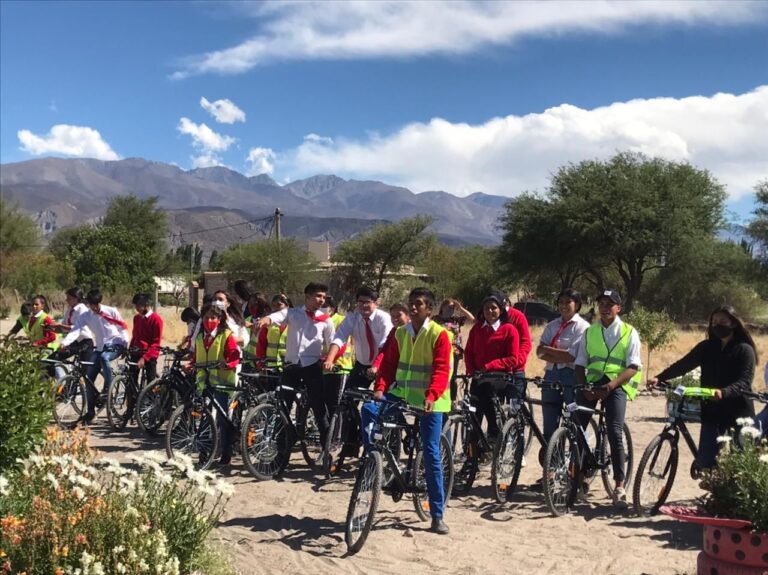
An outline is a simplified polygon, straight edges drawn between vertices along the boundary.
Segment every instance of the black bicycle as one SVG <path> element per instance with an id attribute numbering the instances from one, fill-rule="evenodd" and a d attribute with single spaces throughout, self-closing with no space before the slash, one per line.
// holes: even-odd
<path id="1" fill-rule="evenodd" d="M 400 501 L 404 494 L 412 493 L 414 508 L 422 521 L 430 520 L 430 514 L 423 454 L 419 429 L 419 416 L 426 415 L 423 410 L 410 406 L 403 401 L 383 398 L 381 408 L 371 435 L 373 444 L 363 458 L 359 467 L 347 512 L 345 538 L 349 553 L 356 553 L 363 547 L 371 529 L 382 491 L 389 493 L 395 502 Z M 446 505 L 452 491 L 454 469 L 450 446 L 447 436 L 440 434 L 441 463 Z M 401 466 L 399 454 L 391 452 L 389 437 L 385 430 L 395 430 L 403 436 L 402 442 L 407 456 L 405 466 Z M 384 469 L 389 469 L 392 477 L 387 486 L 384 480 Z"/>
<path id="2" fill-rule="evenodd" d="M 116 371 L 117 375 L 113 379 L 107 395 L 107 417 L 110 427 L 115 430 L 120 430 L 125 428 L 128 422 L 134 418 L 134 412 L 139 393 L 147 385 L 147 378 L 145 370 L 138 367 L 138 359 L 147 351 L 139 348 L 132 348 L 128 350 L 125 362 L 117 366 Z"/>
<path id="3" fill-rule="evenodd" d="M 182 366 L 182 362 L 189 357 L 189 351 L 163 347 L 159 350 L 165 358 L 165 366 L 161 375 L 141 388 L 137 398 L 135 411 L 138 426 L 148 435 L 154 436 L 164 433 L 162 427 L 176 408 L 186 400 L 194 392 L 194 378 L 185 372 Z"/>
<path id="4" fill-rule="evenodd" d="M 248 410 L 243 419 L 241 438 L 241 452 L 244 464 L 250 473 L 259 480 L 266 480 L 278 477 L 288 465 L 294 445 L 298 442 L 303 456 L 308 465 L 313 466 L 321 463 L 322 447 L 319 431 L 310 406 L 306 388 L 297 388 L 279 383 L 274 390 L 261 397 L 258 404 Z M 295 402 L 295 419 L 291 414 Z"/>
<path id="5" fill-rule="evenodd" d="M 606 492 L 612 497 L 614 489 L 612 460 L 605 421 L 605 412 L 600 409 L 593 409 L 573 403 L 564 406 L 559 429 L 554 432 L 547 446 L 542 482 L 545 500 L 553 516 L 560 516 L 568 512 L 575 504 L 579 493 L 587 490 L 591 481 L 599 471 Z M 623 441 L 625 457 L 625 483 L 630 484 L 632 476 L 633 450 L 631 435 L 626 422 L 623 426 Z M 580 424 L 575 414 L 580 412 L 599 416 L 593 446 L 587 432 Z M 576 385 L 574 389 L 578 391 L 589 387 Z"/>
<path id="6" fill-rule="evenodd" d="M 666 393 L 667 400 L 666 409 L 668 418 L 663 430 L 647 446 L 640 460 L 633 488 L 633 507 L 638 516 L 651 516 L 656 514 L 669 496 L 676 476 L 679 457 L 679 443 L 681 434 L 694 459 L 690 469 L 690 474 L 693 479 L 699 479 L 701 472 L 696 461 L 698 453 L 698 448 L 687 427 L 686 422 L 701 422 L 701 402 L 714 396 L 714 388 L 708 388 L 675 386 L 667 382 L 659 382 L 656 388 Z M 767 394 L 749 394 L 755 399 L 766 402 Z"/>
<path id="7" fill-rule="evenodd" d="M 44 364 L 55 366 L 62 366 L 69 371 L 67 375 L 58 380 L 54 380 L 54 402 L 53 413 L 54 419 L 59 426 L 66 429 L 74 428 L 87 411 L 87 384 L 93 385 L 87 375 L 87 369 L 95 363 L 81 360 L 76 354 L 71 360 L 45 358 L 41 360 Z"/>

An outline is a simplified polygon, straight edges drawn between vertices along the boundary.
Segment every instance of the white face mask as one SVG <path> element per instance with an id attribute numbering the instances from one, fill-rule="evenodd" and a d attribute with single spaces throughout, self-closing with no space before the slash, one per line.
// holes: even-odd
<path id="1" fill-rule="evenodd" d="M 226 310 L 227 306 L 226 302 L 218 300 L 214 300 L 212 303 L 213 306 L 222 310 Z"/>

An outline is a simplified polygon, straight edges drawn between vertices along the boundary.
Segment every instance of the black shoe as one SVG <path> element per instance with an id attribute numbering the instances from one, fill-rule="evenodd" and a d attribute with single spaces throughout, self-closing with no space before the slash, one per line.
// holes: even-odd
<path id="1" fill-rule="evenodd" d="M 95 413 L 87 413 L 83 415 L 79 418 L 79 423 L 86 426 L 90 425 L 95 417 Z"/>
<path id="2" fill-rule="evenodd" d="M 360 447 L 359 445 L 344 445 L 342 449 L 340 454 L 340 458 L 346 459 L 347 458 L 359 459 Z"/>
<path id="3" fill-rule="evenodd" d="M 430 529 L 431 532 L 443 535 L 448 534 L 450 530 L 446 523 L 441 518 L 433 517 Z"/>
<path id="4" fill-rule="evenodd" d="M 231 456 L 225 456 L 227 457 L 222 456 L 219 461 L 219 466 L 229 466 L 231 463 Z"/>

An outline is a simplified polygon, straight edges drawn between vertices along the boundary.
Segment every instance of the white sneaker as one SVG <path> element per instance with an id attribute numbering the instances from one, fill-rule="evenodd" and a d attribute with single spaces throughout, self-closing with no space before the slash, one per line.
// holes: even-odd
<path id="1" fill-rule="evenodd" d="M 525 455 L 523 455 L 521 461 L 521 467 L 526 467 L 527 465 L 527 463 Z"/>
<path id="2" fill-rule="evenodd" d="M 628 509 L 627 495 L 624 487 L 617 487 L 613 494 L 613 503 L 615 507 L 622 509 Z"/>

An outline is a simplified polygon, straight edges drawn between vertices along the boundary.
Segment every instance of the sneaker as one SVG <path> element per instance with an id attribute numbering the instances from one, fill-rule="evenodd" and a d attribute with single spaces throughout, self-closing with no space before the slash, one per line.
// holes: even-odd
<path id="1" fill-rule="evenodd" d="M 624 487 L 617 487 L 613 494 L 613 503 L 615 507 L 622 509 L 628 508 L 627 495 Z"/>
<path id="2" fill-rule="evenodd" d="M 449 528 L 442 518 L 434 517 L 431 524 L 430 530 L 431 532 L 443 535 L 448 534 L 450 530 Z"/>
<path id="3" fill-rule="evenodd" d="M 525 455 L 523 455 L 521 461 L 521 467 L 526 467 L 527 465 L 527 463 Z"/>

